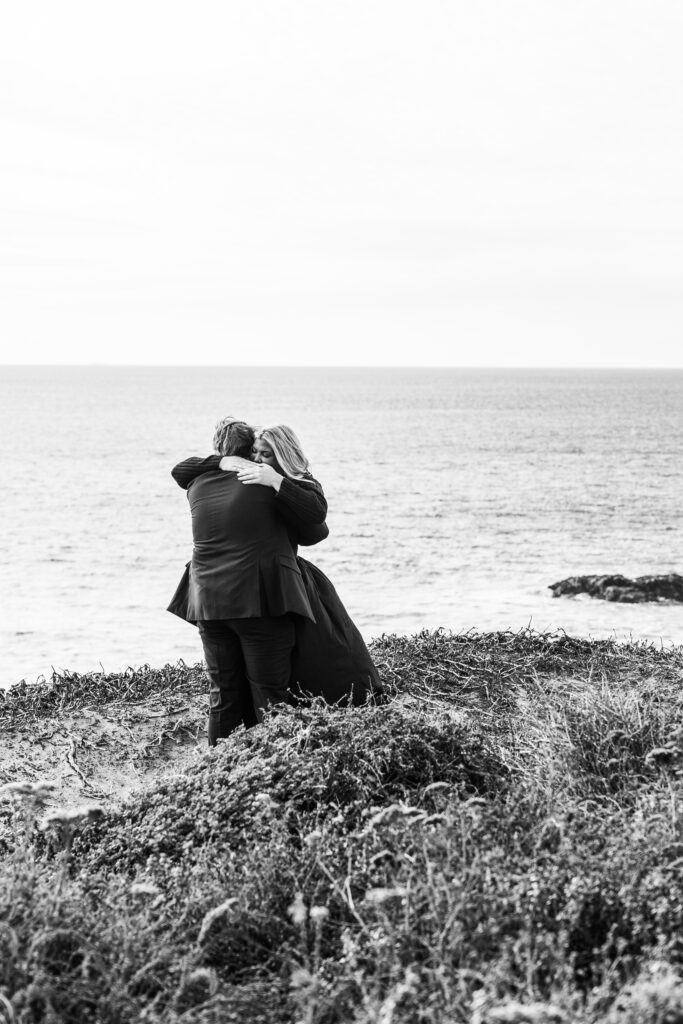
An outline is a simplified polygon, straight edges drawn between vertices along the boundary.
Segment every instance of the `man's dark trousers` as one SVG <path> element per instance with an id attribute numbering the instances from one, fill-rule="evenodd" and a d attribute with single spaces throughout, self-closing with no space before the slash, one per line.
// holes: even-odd
<path id="1" fill-rule="evenodd" d="M 288 701 L 292 654 L 295 642 L 295 629 L 293 619 L 288 615 L 266 618 L 262 617 L 204 620 L 198 622 L 209 679 L 209 712 L 208 735 L 209 744 L 213 746 L 219 738 L 226 737 L 242 724 L 249 727 L 261 720 L 266 707 Z"/>

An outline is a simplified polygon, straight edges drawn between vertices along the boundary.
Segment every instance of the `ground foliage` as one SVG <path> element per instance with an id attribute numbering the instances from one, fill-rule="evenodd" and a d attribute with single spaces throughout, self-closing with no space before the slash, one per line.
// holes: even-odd
<path id="1" fill-rule="evenodd" d="M 439 632 L 375 640 L 372 651 L 391 697 L 385 707 L 330 709 L 318 703 L 285 710 L 255 730 L 237 733 L 183 774 L 162 779 L 127 803 L 98 812 L 89 807 L 40 825 L 43 795 L 37 787 L 14 795 L 17 848 L 4 859 L 0 908 L 0 1019 L 27 1021 L 227 1021 L 383 1024 L 528 1021 L 683 1024 L 683 835 L 679 807 L 683 777 L 683 658 L 680 649 L 577 639 L 560 634 L 454 634 Z M 169 686 L 202 686 L 197 670 L 180 667 L 135 675 L 132 699 L 140 699 L 167 677 Z M 69 685 L 70 700 L 86 699 L 86 676 Z M 126 677 L 100 677 L 92 685 L 125 687 Z M 15 701 L 31 701 L 23 692 L 7 695 L 4 712 Z"/>
<path id="2" fill-rule="evenodd" d="M 188 666 L 181 660 L 176 665 L 167 665 L 160 669 L 153 669 L 147 665 L 136 668 L 131 667 L 120 673 L 79 673 L 53 671 L 50 679 L 31 684 L 24 680 L 7 690 L 0 689 L 0 726 L 2 730 L 28 726 L 46 716 L 117 701 L 128 705 L 155 697 L 161 702 L 175 700 L 183 696 L 204 692 L 206 685 L 202 665 Z"/>

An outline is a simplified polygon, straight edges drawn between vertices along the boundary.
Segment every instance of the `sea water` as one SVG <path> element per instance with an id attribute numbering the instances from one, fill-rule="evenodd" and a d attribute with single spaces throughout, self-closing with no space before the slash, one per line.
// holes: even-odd
<path id="1" fill-rule="evenodd" d="M 683 644 L 683 606 L 666 604 L 622 605 L 582 598 L 552 598 L 549 585 L 569 575 L 614 572 L 629 574 L 683 572 L 681 501 L 683 496 L 683 371 L 114 367 L 0 367 L 2 624 L 0 687 L 59 671 L 121 670 L 129 666 L 200 661 L 201 649 L 196 629 L 164 611 L 192 550 L 187 496 L 170 477 L 171 466 L 186 456 L 210 454 L 214 422 L 230 413 L 256 424 L 288 423 L 298 434 L 329 500 L 329 540 L 302 552 L 328 574 L 366 639 L 385 633 L 408 633 L 441 627 L 451 630 L 561 629 L 576 635 Z"/>

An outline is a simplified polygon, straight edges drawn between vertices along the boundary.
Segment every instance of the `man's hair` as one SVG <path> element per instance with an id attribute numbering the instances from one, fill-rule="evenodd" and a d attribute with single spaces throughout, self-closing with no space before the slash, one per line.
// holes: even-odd
<path id="1" fill-rule="evenodd" d="M 249 458 L 254 440 L 254 431 L 248 424 L 232 417 L 226 417 L 216 424 L 213 440 L 213 446 L 216 453 L 222 456 L 235 455 Z"/>
<path id="2" fill-rule="evenodd" d="M 291 428 L 282 424 L 256 429 L 255 438 L 262 439 L 272 448 L 278 464 L 284 475 L 297 479 L 301 479 L 310 474 L 310 465 L 302 449 L 301 444 L 297 436 Z"/>

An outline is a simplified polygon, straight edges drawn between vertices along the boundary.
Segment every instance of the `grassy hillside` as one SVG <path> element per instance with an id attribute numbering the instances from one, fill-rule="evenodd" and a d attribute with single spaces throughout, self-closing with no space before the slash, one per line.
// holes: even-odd
<path id="1" fill-rule="evenodd" d="M 128 729 L 146 766 L 127 800 L 93 799 L 98 744 L 63 746 L 81 775 L 82 805 L 55 806 L 54 795 L 34 773 L 5 788 L 0 925 L 0 1020 L 14 1021 L 280 1022 L 382 1024 L 529 1021 L 683 1024 L 683 831 L 680 802 L 683 784 L 683 650 L 579 640 L 561 635 L 424 633 L 411 637 L 382 637 L 371 649 L 392 697 L 385 708 L 331 709 L 318 704 L 283 711 L 255 730 L 238 733 L 208 753 L 201 732 L 202 673 L 184 666 L 112 676 L 61 676 L 50 686 L 12 690 L 0 704 L 0 722 L 11 746 L 48 722 L 68 721 L 70 730 L 94 708 L 119 708 L 121 721 L 142 705 L 182 723 L 142 742 Z M 170 734 L 183 733 L 184 765 L 159 757 Z M 104 768 L 112 748 L 103 742 Z"/>

